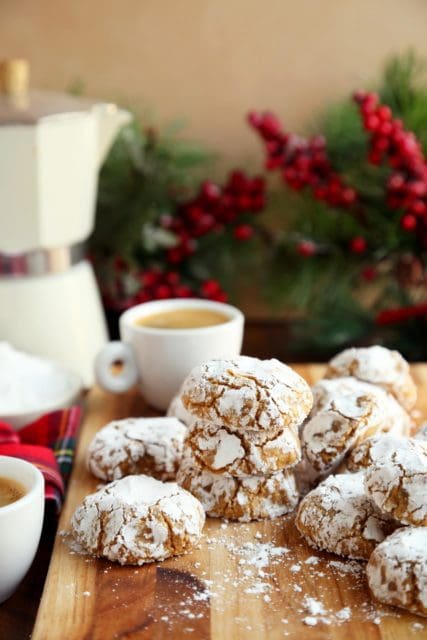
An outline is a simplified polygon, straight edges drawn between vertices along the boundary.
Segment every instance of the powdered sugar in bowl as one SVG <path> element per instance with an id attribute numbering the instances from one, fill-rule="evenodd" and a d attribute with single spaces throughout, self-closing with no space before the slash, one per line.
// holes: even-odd
<path id="1" fill-rule="evenodd" d="M 78 400 L 82 390 L 82 384 L 79 376 L 58 364 L 17 350 L 7 342 L 0 342 L 0 420 L 11 424 L 15 429 L 19 429 L 45 413 L 69 406 Z"/>

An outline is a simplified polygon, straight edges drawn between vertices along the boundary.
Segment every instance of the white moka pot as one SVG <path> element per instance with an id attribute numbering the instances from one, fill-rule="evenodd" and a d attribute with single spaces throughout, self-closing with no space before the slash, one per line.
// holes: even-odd
<path id="1" fill-rule="evenodd" d="M 92 384 L 93 357 L 106 340 L 105 323 L 92 271 L 88 262 L 76 269 L 83 254 L 81 246 L 93 230 L 99 169 L 119 129 L 130 120 L 130 114 L 112 104 L 105 104 L 50 92 L 27 91 L 28 65 L 24 60 L 14 60 L 3 64 L 0 105 L 0 339 L 11 341 L 17 347 L 41 355 L 47 355 L 61 361 L 81 374 L 86 384 Z M 62 344 L 56 342 L 62 334 Z"/>

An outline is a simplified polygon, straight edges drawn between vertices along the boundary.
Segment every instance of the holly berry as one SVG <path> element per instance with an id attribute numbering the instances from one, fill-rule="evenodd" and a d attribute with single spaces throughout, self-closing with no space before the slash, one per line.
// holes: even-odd
<path id="1" fill-rule="evenodd" d="M 181 298 L 193 297 L 193 293 L 190 287 L 186 285 L 180 285 L 175 288 L 174 292 L 176 297 Z"/>
<path id="2" fill-rule="evenodd" d="M 201 291 L 202 295 L 206 297 L 210 297 L 213 295 L 217 294 L 221 289 L 220 285 L 218 281 L 213 279 L 209 279 L 209 280 L 204 281 L 201 286 Z"/>
<path id="3" fill-rule="evenodd" d="M 367 282 L 371 282 L 375 280 L 377 278 L 378 274 L 377 270 L 374 266 L 370 265 L 363 268 L 361 274 L 362 278 Z"/>
<path id="4" fill-rule="evenodd" d="M 316 254 L 316 247 L 315 243 L 309 240 L 304 240 L 306 241 L 302 241 L 297 244 L 297 252 L 303 257 L 310 257 Z"/>
<path id="5" fill-rule="evenodd" d="M 386 105 L 378 104 L 378 98 L 373 94 L 358 94 L 355 99 L 359 106 L 364 126 L 370 133 L 370 149 L 368 158 L 371 163 L 378 165 L 386 161 L 393 170 L 388 182 L 386 200 L 389 207 L 395 209 L 403 209 L 404 214 L 400 222 L 402 228 L 407 231 L 413 231 L 419 227 L 422 230 L 427 228 L 427 163 L 420 143 L 412 132 L 405 130 L 401 121 L 393 118 L 392 110 Z"/>
<path id="6" fill-rule="evenodd" d="M 245 224 L 241 224 L 243 225 L 236 226 L 233 231 L 233 234 L 235 238 L 239 241 L 245 241 L 251 238 L 254 234 L 254 230 L 252 226 Z"/>
<path id="7" fill-rule="evenodd" d="M 353 206 L 357 199 L 357 195 L 354 190 L 346 186 L 340 177 L 333 171 L 326 152 L 326 146 L 324 138 L 320 136 L 315 136 L 309 139 L 299 137 L 283 132 L 277 118 L 267 113 L 251 113 L 249 117 L 250 124 L 257 130 L 265 144 L 266 158 L 265 164 L 268 170 L 280 169 L 283 179 L 290 188 L 297 191 L 307 188 L 311 188 L 316 199 L 322 200 L 333 206 L 345 208 Z"/>
<path id="8" fill-rule="evenodd" d="M 417 226 L 417 221 L 416 217 L 410 214 L 407 214 L 402 217 L 401 221 L 401 225 L 404 230 L 409 231 L 413 231 Z"/>
<path id="9" fill-rule="evenodd" d="M 361 236 L 357 236 L 353 238 L 352 238 L 349 244 L 350 251 L 353 253 L 357 254 L 361 254 L 365 252 L 367 248 L 367 243 L 365 238 Z"/>

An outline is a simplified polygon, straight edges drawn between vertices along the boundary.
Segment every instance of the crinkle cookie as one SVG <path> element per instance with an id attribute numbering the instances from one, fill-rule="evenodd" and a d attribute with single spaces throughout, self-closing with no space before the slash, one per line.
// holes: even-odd
<path id="1" fill-rule="evenodd" d="M 332 378 L 347 376 L 352 376 L 361 380 L 380 386 L 393 395 L 406 410 L 411 410 L 416 403 L 417 395 L 416 387 L 410 373 L 409 365 L 399 352 L 389 350 L 379 345 L 366 348 L 353 348 L 347 349 L 338 354 L 329 363 L 325 377 Z"/>
<path id="2" fill-rule="evenodd" d="M 287 427 L 297 427 L 308 414 L 312 405 L 312 395 L 309 387 L 305 380 L 289 367 L 275 359 L 265 360 L 244 356 L 239 356 L 229 360 L 211 360 L 195 368 L 186 379 L 182 388 L 182 401 L 186 409 L 194 416 L 237 431 L 246 429 L 257 430 L 268 430 L 270 434 L 277 434 Z"/>
<path id="3" fill-rule="evenodd" d="M 367 565 L 367 576 L 370 589 L 374 597 L 382 603 L 403 608 L 420 615 L 427 616 L 427 527 L 405 527 L 397 530 L 379 545 L 372 554 Z"/>
<path id="4" fill-rule="evenodd" d="M 368 434 L 380 430 L 383 424 L 383 411 L 382 406 L 373 394 L 363 395 L 353 393 L 349 395 L 338 395 L 332 400 L 328 409 L 320 411 L 305 423 L 301 436 L 304 457 L 312 467 L 322 475 L 330 472 L 340 464 L 348 452 L 357 442 Z"/>
<path id="5" fill-rule="evenodd" d="M 191 448 L 193 455 L 201 465 L 213 472 L 235 477 L 239 477 L 255 475 L 270 475 L 287 467 L 293 466 L 300 460 L 301 452 L 299 437 L 296 429 L 287 428 L 277 435 L 265 441 L 265 434 L 261 432 L 264 437 L 259 438 L 260 432 L 248 430 L 235 433 L 225 426 L 221 427 L 201 420 L 196 420 L 193 424 L 188 433 L 185 446 Z"/>
<path id="6" fill-rule="evenodd" d="M 200 500 L 207 514 L 213 517 L 218 517 L 245 522 L 253 520 L 270 519 L 289 513 L 297 505 L 298 497 L 294 476 L 291 470 L 285 470 L 267 477 L 261 476 L 254 476 L 238 478 L 213 473 L 203 468 L 192 456 L 190 452 L 186 452 L 177 476 L 178 482 Z"/>
<path id="7" fill-rule="evenodd" d="M 392 459 L 394 452 L 402 446 L 406 446 L 406 438 L 402 436 L 398 436 L 388 433 L 381 433 L 364 440 L 351 450 L 346 461 L 346 467 L 349 471 L 354 472 L 365 469 L 377 463 L 385 464 Z"/>
<path id="8" fill-rule="evenodd" d="M 342 474 L 330 476 L 304 497 L 299 506 L 295 522 L 298 529 L 308 543 L 313 547 L 355 559 L 368 559 L 375 546 L 385 538 L 396 526 L 390 518 L 379 513 L 365 493 L 363 472 L 355 474 Z"/>
<path id="9" fill-rule="evenodd" d="M 167 417 L 175 417 L 188 427 L 191 425 L 194 420 L 194 418 L 185 408 L 182 402 L 180 394 L 177 394 L 172 400 L 168 408 L 167 413 Z"/>
<path id="10" fill-rule="evenodd" d="M 205 514 L 199 501 L 193 496 L 175 483 L 163 483 L 153 478 L 143 475 L 134 475 L 118 480 L 87 496 L 76 510 L 71 521 L 72 531 L 75 538 L 85 550 L 97 556 L 124 564 L 141 564 L 160 560 L 189 551 L 198 543 L 205 520 Z"/>
<path id="11" fill-rule="evenodd" d="M 98 432 L 90 444 L 87 453 L 87 467 L 92 474 L 105 481 L 115 480 L 130 475 L 142 473 L 163 480 L 174 479 L 182 456 L 183 444 L 188 430 L 177 418 L 129 418 L 122 420 L 114 421 L 108 424 Z"/>
<path id="12" fill-rule="evenodd" d="M 320 411 L 329 409 L 336 400 L 342 396 L 367 397 L 371 398 L 372 403 L 376 403 L 378 409 L 377 414 L 377 422 L 372 424 L 365 435 L 372 435 L 378 431 L 393 433 L 397 435 L 409 435 L 412 427 L 412 419 L 402 406 L 396 401 L 394 397 L 379 387 L 372 384 L 360 381 L 353 377 L 342 377 L 344 378 L 326 379 L 322 380 L 312 387 L 313 397 L 313 408 L 310 416 L 316 415 Z"/>
<path id="13" fill-rule="evenodd" d="M 427 442 L 410 438 L 400 440 L 398 448 L 390 451 L 386 441 L 379 441 L 376 446 L 376 460 L 366 471 L 365 487 L 368 494 L 381 511 L 389 514 L 403 524 L 422 526 L 427 526 Z"/>

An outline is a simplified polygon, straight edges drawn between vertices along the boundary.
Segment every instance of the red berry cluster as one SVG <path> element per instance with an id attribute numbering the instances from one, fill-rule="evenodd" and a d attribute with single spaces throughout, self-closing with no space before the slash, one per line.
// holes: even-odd
<path id="1" fill-rule="evenodd" d="M 114 281 L 114 291 L 103 291 L 103 298 L 107 307 L 122 310 L 134 305 L 153 300 L 159 300 L 173 298 L 186 298 L 190 297 L 201 298 L 222 302 L 227 301 L 227 295 L 217 280 L 211 279 L 204 280 L 198 287 L 192 287 L 182 282 L 180 274 L 175 271 L 163 271 L 156 267 L 139 272 L 134 272 L 120 257 L 114 261 L 115 276 Z M 140 285 L 136 293 L 132 295 L 126 295 L 123 283 L 126 277 L 132 277 L 135 282 Z"/>
<path id="2" fill-rule="evenodd" d="M 357 195 L 354 189 L 346 185 L 338 174 L 333 170 L 327 154 L 325 139 L 321 136 L 314 136 L 309 139 L 303 138 L 290 133 L 283 132 L 280 122 L 274 114 L 267 112 L 262 113 L 252 112 L 248 115 L 249 124 L 259 133 L 265 144 L 266 158 L 265 166 L 269 170 L 280 170 L 284 180 L 291 189 L 298 191 L 306 187 L 311 188 L 315 198 L 336 207 L 348 208 L 356 202 Z"/>
<path id="3" fill-rule="evenodd" d="M 229 177 L 225 185 L 221 187 L 210 181 L 204 182 L 195 198 L 180 205 L 175 216 L 164 216 L 161 222 L 163 227 L 173 231 L 177 238 L 177 245 L 167 251 L 166 259 L 171 264 L 179 264 L 197 250 L 197 239 L 211 232 L 220 230 L 227 226 L 233 225 L 233 235 L 237 240 L 242 241 L 248 240 L 254 233 L 253 227 L 248 224 L 238 224 L 239 218 L 242 214 L 260 212 L 265 207 L 265 180 L 261 177 L 250 178 L 242 171 L 233 171 Z"/>
<path id="4" fill-rule="evenodd" d="M 180 274 L 174 271 L 170 271 L 164 272 L 159 269 L 153 268 L 140 272 L 137 276 L 142 288 L 136 293 L 137 303 L 141 303 L 151 300 L 174 298 L 181 298 L 192 297 L 195 295 L 191 287 L 182 283 Z"/>
<path id="5" fill-rule="evenodd" d="M 401 120 L 393 118 L 392 111 L 388 106 L 380 104 L 377 94 L 359 92 L 353 96 L 359 107 L 365 129 L 370 135 L 370 150 L 368 158 L 371 163 L 378 165 L 385 161 L 393 170 L 389 178 L 387 186 L 387 205 L 394 209 L 401 209 L 405 212 L 401 220 L 401 227 L 408 231 L 413 231 L 417 229 L 427 228 L 427 163 L 420 144 L 413 132 L 405 130 Z"/>

